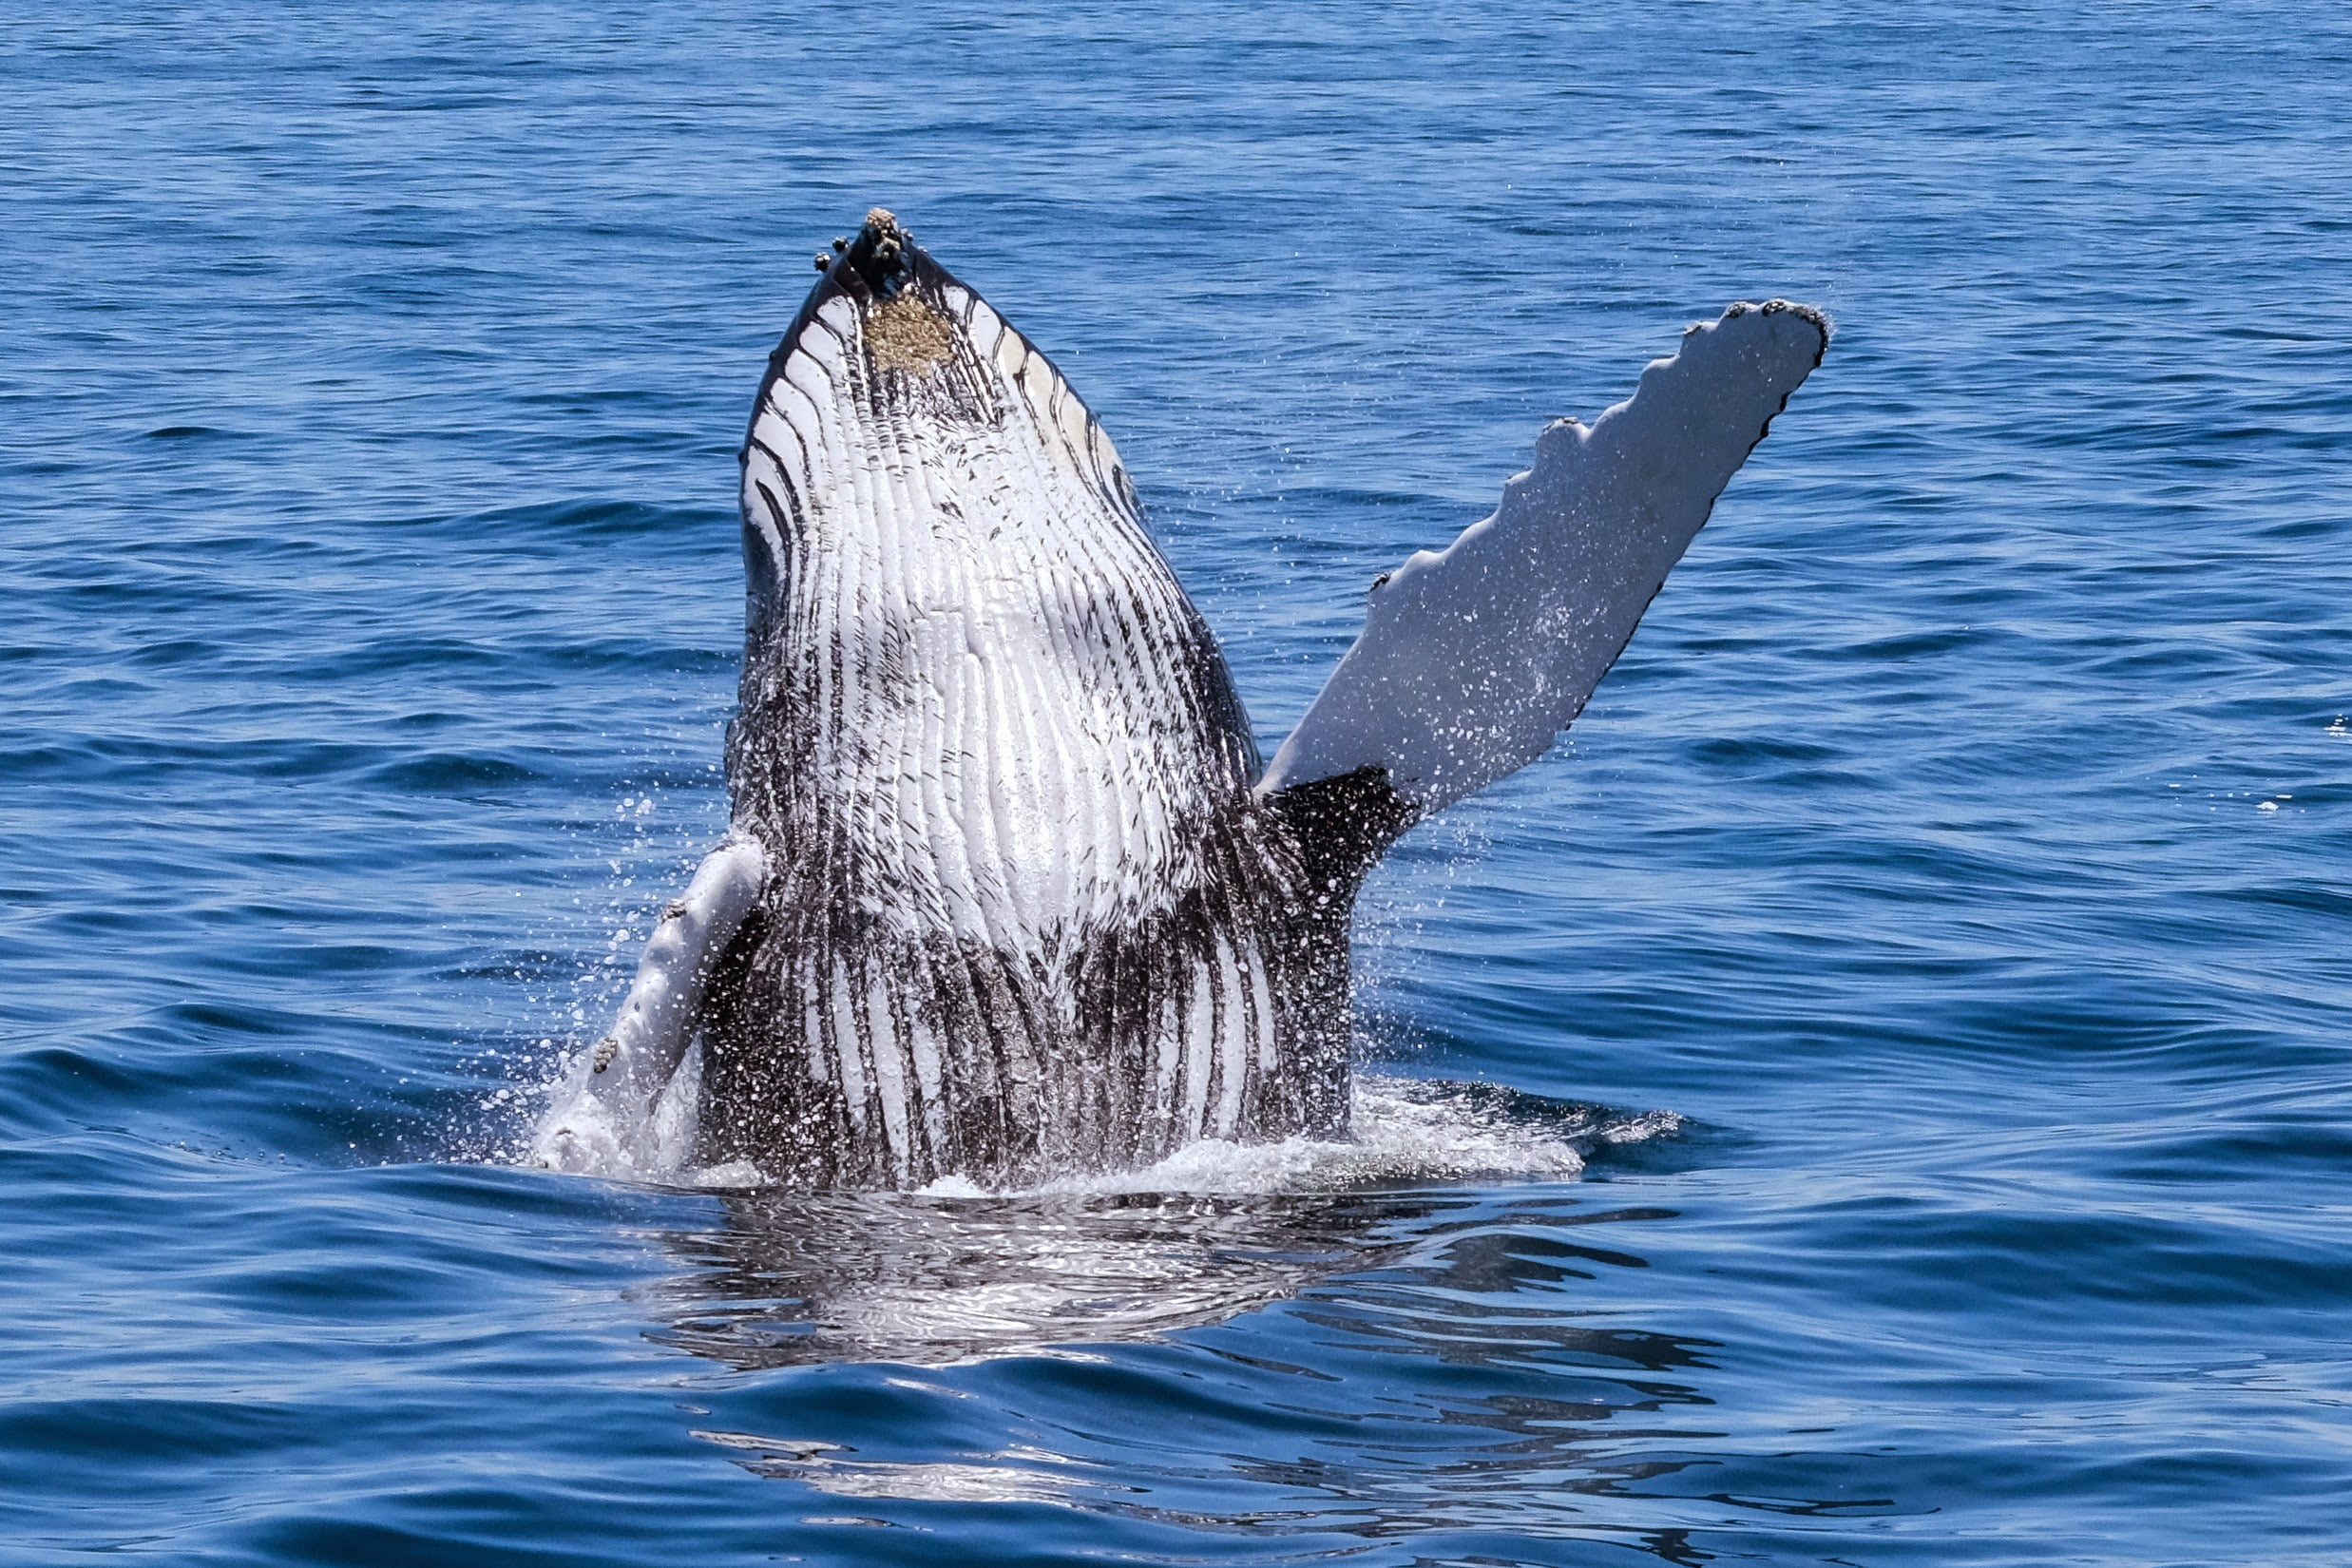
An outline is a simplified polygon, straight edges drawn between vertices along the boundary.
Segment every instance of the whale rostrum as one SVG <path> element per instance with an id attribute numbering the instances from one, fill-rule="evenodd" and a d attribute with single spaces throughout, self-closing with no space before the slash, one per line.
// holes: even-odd
<path id="1" fill-rule="evenodd" d="M 1149 1162 L 1195 1140 L 1342 1135 L 1349 1104 L 1348 924 L 1358 888 L 1386 847 L 1415 821 L 1539 755 L 1578 713 L 1728 482 L 1826 348 L 1828 323 L 1806 306 L 1735 304 L 1643 373 L 1636 393 L 1592 423 L 1553 423 L 1492 516 L 1375 583 L 1363 633 L 1267 771 L 1215 640 L 1146 533 L 1135 488 L 1098 420 L 1046 357 L 879 208 L 833 256 L 768 363 L 741 453 L 747 627 L 738 702 L 726 743 L 732 830 L 659 923 L 614 1029 L 574 1063 L 533 1138 L 544 1164 L 621 1175 L 714 1165 L 800 1187 L 917 1187 L 948 1176 L 994 1185 Z"/>

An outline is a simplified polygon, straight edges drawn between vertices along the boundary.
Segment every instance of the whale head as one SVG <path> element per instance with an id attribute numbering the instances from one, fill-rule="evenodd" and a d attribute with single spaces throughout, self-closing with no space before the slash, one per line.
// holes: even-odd
<path id="1" fill-rule="evenodd" d="M 981 297 L 930 258 L 889 212 L 877 209 L 834 252 L 771 359 L 747 431 L 741 478 L 748 622 L 740 704 L 729 743 L 736 821 L 791 864 L 826 852 L 825 897 L 850 896 L 861 914 L 904 936 L 950 929 L 960 938 L 1063 946 L 1199 880 L 1203 823 L 1245 793 L 1260 764 L 1217 644 L 1145 532 L 1135 488 L 1103 429 L 1051 362 Z"/>

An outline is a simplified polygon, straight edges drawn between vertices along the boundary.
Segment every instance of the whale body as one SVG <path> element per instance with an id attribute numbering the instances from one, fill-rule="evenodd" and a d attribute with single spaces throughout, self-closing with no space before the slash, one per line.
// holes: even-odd
<path id="1" fill-rule="evenodd" d="M 1722 488 L 1826 348 L 1827 323 L 1805 306 L 1738 304 L 1644 373 L 1638 392 L 1592 424 L 1555 422 L 1493 516 L 1374 583 L 1363 635 L 1267 770 L 1216 641 L 1146 533 L 1135 488 L 1100 423 L 1042 352 L 878 208 L 835 253 L 769 361 L 741 451 L 747 641 L 726 751 L 732 830 L 660 923 L 614 1029 L 573 1066 L 534 1138 L 540 1159 L 558 1168 L 634 1172 L 678 1157 L 799 1187 L 917 1187 L 950 1175 L 994 1185 L 1149 1162 L 1195 1140 L 1343 1135 L 1349 1112 L 1348 919 L 1365 873 L 1410 824 L 1546 751 L 1608 669 Z M 698 1041 L 698 1084 L 681 1098 L 677 1069 Z"/>

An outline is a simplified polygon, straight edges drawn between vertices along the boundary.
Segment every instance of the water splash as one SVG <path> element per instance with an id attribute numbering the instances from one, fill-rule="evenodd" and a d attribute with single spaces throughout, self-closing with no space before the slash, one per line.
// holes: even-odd
<path id="1" fill-rule="evenodd" d="M 1016 1191 L 1021 1195 L 1105 1195 L 1171 1193 L 1229 1195 L 1329 1193 L 1474 1178 L 1575 1179 L 1594 1144 L 1640 1141 L 1678 1128 L 1681 1119 L 1662 1110 L 1625 1116 L 1597 1107 L 1563 1104 L 1492 1087 L 1367 1074 L 1356 1079 L 1352 1136 L 1339 1140 L 1298 1137 L 1255 1145 L 1211 1138 L 1195 1141 L 1157 1163 L 1132 1171 L 1059 1177 Z M 922 1196 L 992 1196 L 971 1182 L 950 1176 L 921 1190 Z"/>
<path id="2" fill-rule="evenodd" d="M 989 1189 L 962 1176 L 946 1176 L 917 1191 L 918 1196 L 942 1199 L 1004 1196 L 1107 1196 L 1146 1194 L 1246 1195 L 1329 1193 L 1482 1177 L 1561 1180 L 1578 1177 L 1594 1146 L 1641 1141 L 1679 1129 L 1682 1120 L 1670 1111 L 1618 1113 L 1600 1107 L 1548 1100 L 1486 1084 L 1463 1084 L 1366 1073 L 1356 1079 L 1351 1134 L 1338 1139 L 1300 1136 L 1261 1144 L 1202 1138 L 1148 1166 L 1124 1171 L 1059 1175 L 1035 1183 Z M 602 1128 L 585 1143 L 607 1152 L 603 1162 L 585 1173 L 602 1177 L 730 1192 L 764 1189 L 773 1185 L 766 1174 L 748 1161 L 698 1167 L 689 1163 L 701 1076 L 698 1047 L 652 1107 L 645 1128 Z M 530 1138 L 505 1162 L 547 1165 L 542 1146 L 567 1116 L 543 1116 Z M 655 1151 L 650 1157 L 631 1157 L 632 1149 Z"/>

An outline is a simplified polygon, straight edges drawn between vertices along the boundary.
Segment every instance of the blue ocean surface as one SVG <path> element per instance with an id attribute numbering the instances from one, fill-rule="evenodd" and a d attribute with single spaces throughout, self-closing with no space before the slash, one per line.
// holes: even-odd
<path id="1" fill-rule="evenodd" d="M 263 5 L 18 8 L 0 48 L 0 1562 L 306 1564 L 2344 1564 L 2352 1545 L 2352 12 L 2327 4 L 1277 7 Z M 1405 839 L 1368 889 L 1358 928 L 1365 1143 L 1354 1157 L 1200 1151 L 1198 1178 L 963 1198 L 699 1190 L 550 1175 L 514 1157 L 561 1060 L 600 1034 L 655 911 L 726 821 L 718 757 L 741 635 L 735 454 L 758 373 L 829 239 L 880 202 L 1057 358 L 1120 444 L 1162 545 L 1220 636 L 1270 751 L 1355 632 L 1369 578 L 1482 516 L 1547 418 L 1597 413 L 1690 322 L 1773 294 L 1822 305 L 1840 330 L 1560 751 Z"/>

